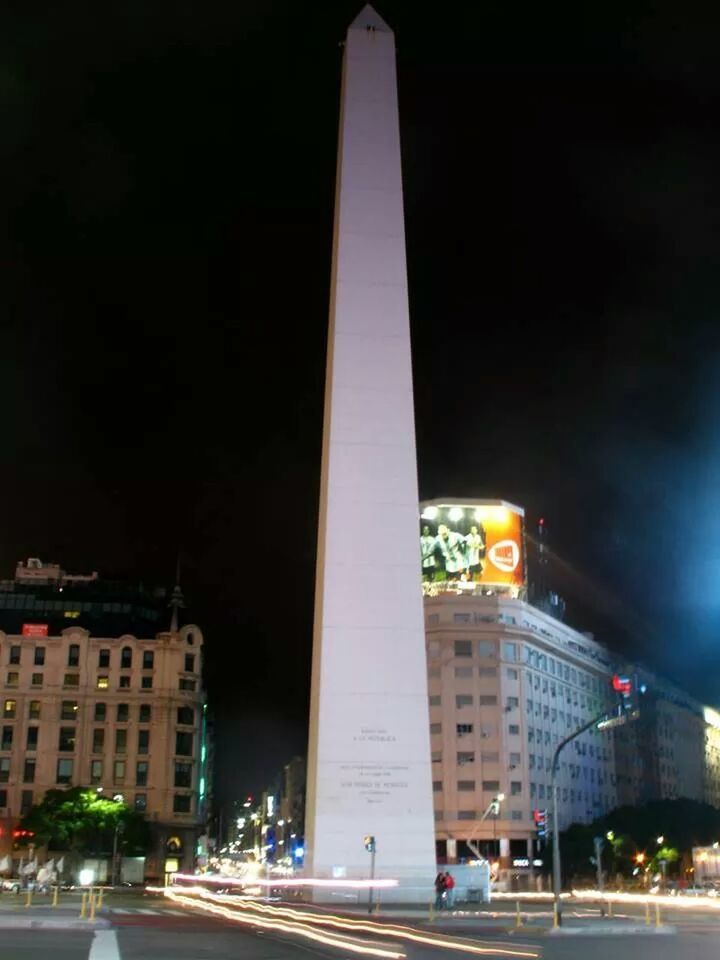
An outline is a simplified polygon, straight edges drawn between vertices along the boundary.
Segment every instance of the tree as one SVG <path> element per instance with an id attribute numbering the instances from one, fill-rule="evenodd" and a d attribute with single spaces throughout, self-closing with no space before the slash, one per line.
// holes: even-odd
<path id="1" fill-rule="evenodd" d="M 143 816 L 121 801 L 116 801 L 105 797 L 93 790 L 80 787 L 72 787 L 65 790 L 48 790 L 40 803 L 34 805 L 21 821 L 20 829 L 34 833 L 33 842 L 60 851 L 72 851 L 85 855 L 106 855 L 112 853 L 116 829 L 122 836 L 123 851 L 129 855 L 143 855 L 149 846 L 149 827 Z"/>

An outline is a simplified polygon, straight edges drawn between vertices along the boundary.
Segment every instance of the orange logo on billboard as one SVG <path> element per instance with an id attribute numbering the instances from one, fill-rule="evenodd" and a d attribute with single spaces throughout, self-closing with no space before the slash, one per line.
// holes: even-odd
<path id="1" fill-rule="evenodd" d="M 503 540 L 493 545 L 488 549 L 487 554 L 489 561 L 499 570 L 508 573 L 514 572 L 520 560 L 520 550 L 518 544 L 512 540 Z"/>

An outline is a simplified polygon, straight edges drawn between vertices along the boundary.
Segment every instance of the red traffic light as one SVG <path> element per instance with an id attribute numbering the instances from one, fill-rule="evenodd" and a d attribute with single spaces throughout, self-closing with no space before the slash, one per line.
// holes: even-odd
<path id="1" fill-rule="evenodd" d="M 632 691 L 632 681 L 626 677 L 618 675 L 614 675 L 612 678 L 612 687 L 614 691 L 628 696 Z"/>

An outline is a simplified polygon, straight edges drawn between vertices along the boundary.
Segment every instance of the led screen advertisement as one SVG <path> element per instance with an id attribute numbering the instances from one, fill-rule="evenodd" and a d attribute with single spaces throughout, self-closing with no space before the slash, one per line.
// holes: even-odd
<path id="1" fill-rule="evenodd" d="M 433 501 L 421 504 L 420 535 L 422 578 L 424 582 L 456 581 L 500 586 L 523 587 L 525 580 L 525 568 L 523 526 L 523 509 L 501 501 L 449 502 Z"/>

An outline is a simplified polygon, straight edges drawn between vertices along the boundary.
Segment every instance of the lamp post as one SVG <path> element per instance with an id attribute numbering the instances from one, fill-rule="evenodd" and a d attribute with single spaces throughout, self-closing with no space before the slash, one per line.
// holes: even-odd
<path id="1" fill-rule="evenodd" d="M 113 887 L 117 886 L 118 880 L 118 844 L 119 836 L 124 831 L 125 827 L 124 821 L 118 819 L 115 826 L 113 840 L 113 851 L 112 860 L 111 881 Z M 122 794 L 117 794 L 113 796 L 113 801 L 119 804 L 124 803 L 124 798 Z"/>

